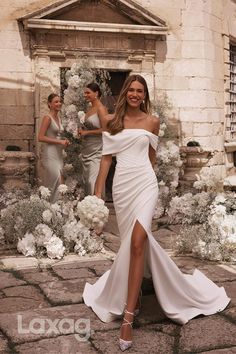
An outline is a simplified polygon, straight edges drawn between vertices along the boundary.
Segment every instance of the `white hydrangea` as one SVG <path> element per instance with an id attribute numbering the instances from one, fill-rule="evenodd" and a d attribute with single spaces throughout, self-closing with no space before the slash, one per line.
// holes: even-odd
<path id="1" fill-rule="evenodd" d="M 64 238 L 68 240 L 71 240 L 75 242 L 80 238 L 86 238 L 90 237 L 90 230 L 79 221 L 77 223 L 77 220 L 72 220 L 74 221 L 68 222 L 63 226 Z"/>
<path id="2" fill-rule="evenodd" d="M 73 87 L 71 88 L 75 88 L 79 87 L 81 79 L 80 81 L 80 79 L 78 75 L 74 75 L 70 77 L 68 82 L 68 86 Z"/>
<path id="3" fill-rule="evenodd" d="M 47 188 L 43 186 L 40 186 L 39 188 L 39 192 L 42 198 L 44 199 L 48 199 L 50 197 L 51 193 L 51 191 Z"/>
<path id="4" fill-rule="evenodd" d="M 82 223 L 89 228 L 93 229 L 99 227 L 103 228 L 104 224 L 108 221 L 109 210 L 105 205 L 104 201 L 101 199 L 95 196 L 87 196 L 80 202 L 78 202 L 77 207 L 77 213 Z"/>
<path id="5" fill-rule="evenodd" d="M 47 223 L 51 223 L 50 222 L 52 219 L 53 214 L 52 213 L 48 208 L 47 210 L 46 210 L 42 213 L 43 221 Z"/>
<path id="6" fill-rule="evenodd" d="M 67 117 L 69 118 L 74 117 L 77 113 L 77 109 L 76 105 L 72 104 L 71 104 L 67 106 L 66 105 L 65 112 Z"/>
<path id="7" fill-rule="evenodd" d="M 67 185 L 63 184 L 60 184 L 58 187 L 58 192 L 63 195 L 67 193 L 68 192 L 68 188 Z"/>
<path id="8" fill-rule="evenodd" d="M 214 203 L 216 204 L 220 204 L 225 202 L 226 200 L 226 199 L 223 194 L 218 194 L 215 198 Z"/>
<path id="9" fill-rule="evenodd" d="M 39 246 L 45 246 L 46 242 L 47 242 L 51 239 L 53 235 L 53 231 L 52 230 L 48 225 L 44 224 L 40 223 L 42 224 L 38 224 L 35 229 L 34 232 L 36 243 Z"/>
<path id="10" fill-rule="evenodd" d="M 79 256 L 83 256 L 86 255 L 86 251 L 80 242 L 77 242 L 74 248 L 74 252 L 77 253 L 78 253 Z"/>
<path id="11" fill-rule="evenodd" d="M 26 256 L 35 256 L 36 252 L 36 241 L 34 235 L 31 233 L 26 233 L 24 237 L 18 241 L 17 248 L 18 252 L 21 253 Z"/>
<path id="12" fill-rule="evenodd" d="M 54 235 L 46 242 L 45 241 L 45 245 L 47 252 L 47 256 L 52 259 L 60 259 L 63 257 L 65 250 L 65 246 L 64 248 L 62 240 L 58 237 Z"/>

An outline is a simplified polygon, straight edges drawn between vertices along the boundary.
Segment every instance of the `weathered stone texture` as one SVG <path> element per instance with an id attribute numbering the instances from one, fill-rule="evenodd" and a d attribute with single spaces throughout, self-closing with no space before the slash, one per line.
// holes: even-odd
<path id="1" fill-rule="evenodd" d="M 0 271 L 0 289 L 2 289 L 14 286 L 22 285 L 26 284 L 26 282 L 22 280 L 16 278 L 13 274 L 6 272 Z"/>
<path id="2" fill-rule="evenodd" d="M 84 279 L 77 279 L 73 280 L 70 280 L 56 281 L 45 283 L 40 283 L 39 285 L 41 289 L 45 295 L 49 300 L 54 305 L 70 303 L 81 303 L 82 301 L 82 295 L 84 287 Z M 91 277 L 91 281 L 89 278 L 89 282 L 93 282 Z"/>
<path id="3" fill-rule="evenodd" d="M 27 343 L 16 346 L 17 353 L 22 354 L 33 354 L 31 353 L 40 354 L 54 354 L 58 353 L 69 354 L 96 354 L 97 350 L 93 348 L 93 347 L 89 341 L 85 341 L 85 342 L 77 340 L 74 334 L 71 335 L 61 336 L 54 338 L 38 340 L 37 342 Z"/>
<path id="4" fill-rule="evenodd" d="M 34 133 L 34 126 L 28 125 L 0 125 L 0 137 L 4 137 L 3 136 L 8 140 L 17 140 L 24 139 L 33 139 Z"/>
<path id="5" fill-rule="evenodd" d="M 212 317 L 195 319 L 195 321 L 191 321 L 181 328 L 180 347 L 180 351 L 185 352 L 194 352 L 197 350 L 209 350 L 222 347 L 228 346 L 228 347 L 236 345 L 236 339 L 234 335 L 235 331 L 235 325 L 226 320 L 221 317 L 216 317 L 215 315 L 214 320 Z"/>

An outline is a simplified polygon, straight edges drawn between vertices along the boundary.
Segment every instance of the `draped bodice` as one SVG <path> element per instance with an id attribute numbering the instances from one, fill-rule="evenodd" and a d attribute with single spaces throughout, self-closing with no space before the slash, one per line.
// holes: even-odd
<path id="1" fill-rule="evenodd" d="M 93 129 L 97 129 L 101 128 L 100 120 L 97 113 L 95 113 L 91 115 L 85 120 L 86 121 L 82 124 L 84 125 L 86 129 L 92 130 Z"/>
<path id="2" fill-rule="evenodd" d="M 150 144 L 155 151 L 158 143 L 158 137 L 152 133 L 144 129 L 123 129 L 119 134 L 113 135 L 107 132 L 103 132 L 103 155 L 110 154 L 116 155 L 117 161 L 117 168 L 126 167 L 143 167 L 150 164 L 149 155 L 148 157 L 149 149 Z"/>

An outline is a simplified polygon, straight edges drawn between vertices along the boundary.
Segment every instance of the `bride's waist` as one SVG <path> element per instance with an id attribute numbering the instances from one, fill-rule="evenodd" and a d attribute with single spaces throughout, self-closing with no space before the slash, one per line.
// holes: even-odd
<path id="1" fill-rule="evenodd" d="M 117 162 L 116 166 L 116 170 L 117 172 L 128 173 L 131 171 L 153 171 L 154 173 L 152 166 L 150 162 L 140 163 L 135 163 L 129 164 L 125 163 Z"/>

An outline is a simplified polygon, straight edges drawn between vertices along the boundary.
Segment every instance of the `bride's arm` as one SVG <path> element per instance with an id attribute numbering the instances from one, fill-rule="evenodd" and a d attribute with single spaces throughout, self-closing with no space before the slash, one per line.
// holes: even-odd
<path id="1" fill-rule="evenodd" d="M 112 155 L 110 154 L 108 155 L 103 155 L 101 160 L 100 165 L 99 173 L 96 180 L 95 185 L 95 191 L 94 193 L 97 197 L 101 198 L 102 193 L 109 170 L 110 166 L 112 162 Z"/>
<path id="2" fill-rule="evenodd" d="M 153 116 L 152 115 L 153 124 L 153 128 L 152 130 L 153 134 L 157 135 L 158 137 L 160 126 L 160 121 L 159 117 Z M 156 160 L 156 152 L 150 145 L 149 150 L 149 158 L 151 163 L 154 169 L 154 167 L 157 161 Z"/>

